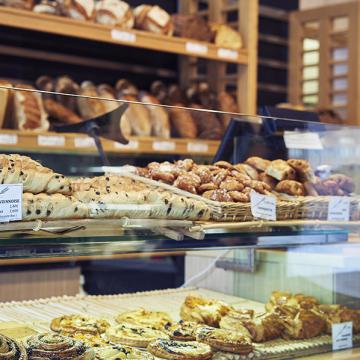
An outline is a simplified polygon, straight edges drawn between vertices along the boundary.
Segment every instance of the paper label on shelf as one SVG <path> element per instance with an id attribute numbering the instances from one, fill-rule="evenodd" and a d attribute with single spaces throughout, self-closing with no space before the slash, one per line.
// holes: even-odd
<path id="1" fill-rule="evenodd" d="M 192 53 L 202 54 L 206 54 L 208 53 L 208 49 L 207 45 L 199 43 L 188 41 L 190 42 L 186 42 L 186 51 Z"/>
<path id="2" fill-rule="evenodd" d="M 219 48 L 217 51 L 217 53 L 218 57 L 226 59 L 230 59 L 235 60 L 238 58 L 238 51 L 230 49 L 224 48 Z"/>
<path id="3" fill-rule="evenodd" d="M 154 141 L 152 144 L 152 146 L 153 150 L 160 151 L 171 151 L 175 150 L 176 146 L 175 142 L 169 141 Z"/>
<path id="4" fill-rule="evenodd" d="M 209 148 L 208 144 L 204 143 L 189 142 L 188 144 L 187 142 L 187 151 L 190 153 L 194 152 L 201 153 L 207 153 L 209 149 Z"/>
<path id="5" fill-rule="evenodd" d="M 9 145 L 16 145 L 18 142 L 18 136 L 15 134 L 0 134 L 0 144 Z"/>
<path id="6" fill-rule="evenodd" d="M 251 207 L 251 211 L 253 216 L 257 218 L 268 220 L 276 220 L 276 198 L 272 196 L 264 195 L 258 193 L 254 191 L 250 192 Z"/>
<path id="7" fill-rule="evenodd" d="M 122 41 L 120 42 L 135 43 L 136 41 L 136 34 L 127 31 L 115 29 L 114 28 L 111 32 L 111 37 L 113 40 Z"/>
<path id="8" fill-rule="evenodd" d="M 327 219 L 330 221 L 349 221 L 350 217 L 350 198 L 345 196 L 331 196 L 329 202 Z"/>
<path id="9" fill-rule="evenodd" d="M 97 146 L 95 145 L 95 141 L 93 138 L 89 137 L 77 137 L 74 139 L 74 143 L 75 147 L 80 148 L 93 147 Z"/>
<path id="10" fill-rule="evenodd" d="M 351 322 L 343 322 L 345 323 L 332 324 L 332 347 L 333 351 L 341 350 L 351 348 L 353 347 L 353 323 Z"/>
<path id="11" fill-rule="evenodd" d="M 4 184 L 0 186 L 0 222 L 6 222 L 13 221 L 22 220 L 22 202 L 23 184 Z"/>
<path id="12" fill-rule="evenodd" d="M 60 147 L 65 146 L 65 138 L 64 136 L 50 135 L 39 135 L 37 139 L 38 139 L 38 145 L 41 146 L 56 146 Z"/>
<path id="13" fill-rule="evenodd" d="M 130 140 L 128 144 L 123 144 L 116 142 L 114 142 L 114 147 L 117 149 L 131 149 L 135 150 L 139 148 L 139 142 L 136 140 Z"/>
<path id="14" fill-rule="evenodd" d="M 318 150 L 322 150 L 323 146 L 320 138 L 318 133 L 311 132 L 284 131 L 284 139 L 287 149 L 299 149 Z"/>

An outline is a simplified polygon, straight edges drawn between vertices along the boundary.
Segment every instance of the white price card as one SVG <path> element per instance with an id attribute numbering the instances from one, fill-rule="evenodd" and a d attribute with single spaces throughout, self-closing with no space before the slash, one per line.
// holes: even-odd
<path id="1" fill-rule="evenodd" d="M 226 59 L 236 60 L 238 57 L 238 51 L 230 49 L 224 48 L 219 48 L 217 51 L 217 53 L 218 57 Z"/>
<path id="2" fill-rule="evenodd" d="M 332 327 L 332 347 L 333 351 L 341 350 L 351 348 L 353 347 L 353 326 L 352 322 L 342 322 L 344 323 L 333 324 Z"/>
<path id="3" fill-rule="evenodd" d="M 111 37 L 113 40 L 130 43 L 135 43 L 136 41 L 136 34 L 133 33 L 128 31 L 113 29 L 111 32 Z"/>
<path id="4" fill-rule="evenodd" d="M 39 135 L 37 139 L 38 139 L 38 145 L 41 146 L 52 146 L 61 147 L 65 146 L 65 138 L 64 136 L 52 135 Z"/>
<path id="5" fill-rule="evenodd" d="M 331 196 L 329 200 L 328 213 L 327 219 L 330 221 L 349 221 L 350 217 L 350 198 L 345 196 Z"/>
<path id="6" fill-rule="evenodd" d="M 136 140 L 130 140 L 128 144 L 123 144 L 116 142 L 114 142 L 114 147 L 117 149 L 128 149 L 135 150 L 139 148 L 139 142 Z"/>
<path id="7" fill-rule="evenodd" d="M 204 54 L 204 55 L 208 53 L 208 49 L 207 45 L 195 42 L 189 42 L 186 42 L 185 48 L 187 52 L 199 54 Z"/>
<path id="8" fill-rule="evenodd" d="M 188 143 L 187 144 L 187 151 L 190 153 L 194 152 L 201 153 L 207 153 L 209 149 L 209 148 L 208 144 L 204 143 L 190 142 Z"/>
<path id="9" fill-rule="evenodd" d="M 276 220 L 276 198 L 272 196 L 264 195 L 258 193 L 253 190 L 250 194 L 251 206 L 251 210 L 253 217 L 268 220 Z"/>
<path id="10" fill-rule="evenodd" d="M 9 145 L 16 145 L 18 142 L 18 136 L 15 134 L 0 134 L 0 144 Z"/>
<path id="11" fill-rule="evenodd" d="M 95 141 L 93 138 L 89 137 L 75 137 L 74 142 L 75 147 L 78 148 L 95 147 Z"/>
<path id="12" fill-rule="evenodd" d="M 2 184 L 0 187 L 0 222 L 6 222 L 13 221 L 22 220 L 22 202 L 23 184 Z"/>
<path id="13" fill-rule="evenodd" d="M 287 131 L 284 131 L 284 141 L 287 149 L 299 149 L 318 150 L 323 150 L 323 145 L 320 138 L 318 133 L 312 132 Z"/>
<path id="14" fill-rule="evenodd" d="M 175 142 L 169 141 L 154 141 L 152 144 L 152 146 L 153 150 L 158 151 L 171 151 L 175 150 L 176 146 Z"/>

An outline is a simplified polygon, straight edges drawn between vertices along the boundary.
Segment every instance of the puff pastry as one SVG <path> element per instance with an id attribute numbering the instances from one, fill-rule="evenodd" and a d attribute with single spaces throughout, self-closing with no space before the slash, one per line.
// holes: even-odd
<path id="1" fill-rule="evenodd" d="M 154 360 L 154 357 L 150 353 L 130 347 L 121 345 L 114 345 L 103 347 L 97 350 L 95 359 L 98 360 Z"/>
<path id="2" fill-rule="evenodd" d="M 312 169 L 310 164 L 307 160 L 301 159 L 289 159 L 287 162 L 291 167 L 295 169 L 298 174 L 300 179 L 303 181 L 307 181 L 314 182 L 315 180 L 315 175 Z"/>
<path id="3" fill-rule="evenodd" d="M 295 171 L 286 161 L 278 159 L 271 162 L 269 166 L 267 167 L 265 172 L 279 181 L 286 180 L 295 180 L 296 178 L 296 173 Z"/>
<path id="4" fill-rule="evenodd" d="M 281 181 L 276 185 L 275 190 L 280 193 L 284 193 L 289 195 L 298 196 L 304 196 L 305 194 L 305 188 L 303 184 L 297 181 L 293 180 L 285 180 Z"/>
<path id="5" fill-rule="evenodd" d="M 169 335 L 172 340 L 181 341 L 194 341 L 196 340 L 196 336 L 195 331 L 198 325 L 197 323 L 180 320 L 179 322 L 171 325 L 165 326 L 166 330 L 166 333 Z"/>
<path id="6" fill-rule="evenodd" d="M 253 156 L 255 157 L 250 157 L 244 162 L 247 164 L 251 166 L 257 170 L 260 171 L 264 172 L 271 163 L 272 162 L 259 157 Z"/>

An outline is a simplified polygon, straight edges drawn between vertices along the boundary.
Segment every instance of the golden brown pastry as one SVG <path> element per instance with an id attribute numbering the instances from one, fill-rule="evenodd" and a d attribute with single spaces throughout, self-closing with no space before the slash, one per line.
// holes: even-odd
<path id="1" fill-rule="evenodd" d="M 77 341 L 80 341 L 89 346 L 93 348 L 100 348 L 104 347 L 109 346 L 109 341 L 101 334 L 96 334 L 80 331 L 71 332 L 61 331 L 60 333 L 61 335 L 69 337 Z"/>
<path id="2" fill-rule="evenodd" d="M 301 294 L 296 294 L 294 295 L 289 292 L 283 291 L 273 291 L 268 303 L 265 306 L 268 312 L 274 311 L 275 307 L 280 307 L 287 306 L 296 308 L 311 309 L 316 307 L 319 303 L 318 299 L 312 296 L 308 296 Z"/>
<path id="3" fill-rule="evenodd" d="M 254 180 L 258 180 L 258 173 L 255 168 L 247 164 L 235 164 L 234 167 L 234 169 L 241 173 L 242 173 L 249 176 L 250 178 Z"/>
<path id="4" fill-rule="evenodd" d="M 194 341 L 196 340 L 196 336 L 195 331 L 198 325 L 197 323 L 180 320 L 179 322 L 171 325 L 167 325 L 165 326 L 166 330 L 166 332 L 170 337 L 172 340 L 181 341 Z"/>
<path id="5" fill-rule="evenodd" d="M 290 166 L 294 168 L 298 174 L 300 179 L 303 181 L 308 181 L 312 182 L 315 181 L 315 175 L 312 169 L 310 164 L 307 160 L 301 159 L 291 159 L 287 160 L 287 162 Z"/>
<path id="6" fill-rule="evenodd" d="M 149 344 L 148 351 L 157 357 L 162 359 L 177 360 L 207 360 L 212 358 L 211 348 L 206 344 L 201 343 L 193 341 L 185 342 L 180 342 L 172 340 L 158 339 Z"/>
<path id="7" fill-rule="evenodd" d="M 276 185 L 275 190 L 280 193 L 284 193 L 289 195 L 298 196 L 304 196 L 305 194 L 305 189 L 303 184 L 297 181 L 291 180 L 285 180 L 281 181 Z"/>
<path id="8" fill-rule="evenodd" d="M 199 296 L 192 295 L 188 295 L 185 299 L 181 307 L 180 311 L 180 315 L 182 320 L 194 322 L 200 324 L 205 324 L 211 326 L 218 327 L 222 316 L 226 315 L 231 309 L 231 307 L 221 301 L 217 300 L 204 298 Z"/>
<path id="9" fill-rule="evenodd" d="M 296 178 L 296 173 L 294 169 L 289 165 L 288 165 L 286 161 L 278 159 L 271 162 L 269 166 L 266 169 L 266 174 L 273 177 L 279 181 L 286 180 L 295 180 Z"/>
<path id="10" fill-rule="evenodd" d="M 81 122 L 82 120 L 79 116 L 69 109 L 65 107 L 60 103 L 52 99 L 44 99 L 44 105 L 45 109 L 49 116 L 57 122 L 64 124 L 75 124 Z"/>
<path id="11" fill-rule="evenodd" d="M 120 28 L 129 29 L 133 28 L 135 22 L 133 13 L 131 8 L 127 2 L 120 0 L 101 0 L 96 3 L 95 10 L 95 21 L 98 23 L 114 27 L 115 26 Z"/>
<path id="12" fill-rule="evenodd" d="M 0 359 L 5 360 L 27 360 L 28 358 L 27 353 L 25 349 L 22 344 L 4 335 L 0 334 Z"/>
<path id="13" fill-rule="evenodd" d="M 135 27 L 138 29 L 147 31 L 159 34 L 170 35 L 173 33 L 173 23 L 170 15 L 163 9 L 157 5 L 153 6 L 149 5 L 141 5 L 134 8 L 135 23 Z"/>
<path id="14" fill-rule="evenodd" d="M 243 45 L 242 37 L 241 37 L 240 33 L 229 26 L 225 24 L 212 24 L 212 30 L 214 31 L 215 35 L 215 39 L 214 41 L 217 46 L 237 50 L 241 49 Z"/>
<path id="15" fill-rule="evenodd" d="M 275 190 L 275 188 L 278 183 L 278 181 L 272 177 L 268 175 L 264 172 L 260 173 L 259 172 L 258 177 L 259 181 L 261 181 L 265 183 L 270 186 L 271 190 Z"/>
<path id="16" fill-rule="evenodd" d="M 247 164 L 251 166 L 257 170 L 262 172 L 266 171 L 267 167 L 271 164 L 271 161 L 267 160 L 264 159 L 259 157 L 253 156 L 254 157 L 250 157 L 244 162 Z"/>
<path id="17" fill-rule="evenodd" d="M 110 346 L 103 347 L 96 350 L 96 355 L 95 359 L 98 360 L 154 360 L 154 357 L 149 353 L 132 347 L 120 345 L 112 345 Z"/>
<path id="18" fill-rule="evenodd" d="M 213 349 L 218 351 L 222 351 L 244 355 L 250 354 L 253 349 L 252 344 L 250 338 L 239 332 L 221 329 L 217 329 L 212 327 L 199 327 L 196 331 L 196 337 L 197 341 L 207 344 Z"/>

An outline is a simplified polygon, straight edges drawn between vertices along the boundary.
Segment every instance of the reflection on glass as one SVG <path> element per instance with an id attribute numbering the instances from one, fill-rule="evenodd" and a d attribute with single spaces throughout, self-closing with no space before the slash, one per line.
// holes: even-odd
<path id="1" fill-rule="evenodd" d="M 336 64 L 332 66 L 332 71 L 334 76 L 338 76 L 347 74 L 348 70 L 348 65 L 346 64 Z"/>
<path id="2" fill-rule="evenodd" d="M 303 80 L 306 80 L 315 79 L 319 77 L 319 67 L 317 66 L 307 66 L 303 68 Z"/>
<path id="3" fill-rule="evenodd" d="M 348 59 L 348 48 L 334 48 L 332 51 L 332 60 L 335 61 L 344 61 Z"/>
<path id="4" fill-rule="evenodd" d="M 335 106 L 343 106 L 347 104 L 347 95 L 345 94 L 334 94 L 332 97 L 332 104 Z"/>
<path id="5" fill-rule="evenodd" d="M 320 26 L 320 23 L 317 21 L 308 21 L 303 23 L 303 26 L 305 30 L 319 30 Z"/>
<path id="6" fill-rule="evenodd" d="M 303 84 L 303 94 L 310 94 L 317 93 L 319 90 L 319 84 L 318 80 L 312 80 L 310 81 L 304 81 Z"/>
<path id="7" fill-rule="evenodd" d="M 303 50 L 306 51 L 318 50 L 319 48 L 319 40 L 310 38 L 305 38 L 303 41 Z"/>
<path id="8" fill-rule="evenodd" d="M 346 78 L 340 78 L 332 81 L 332 86 L 333 90 L 337 91 L 340 90 L 346 90 L 348 86 L 348 82 Z"/>
<path id="9" fill-rule="evenodd" d="M 317 51 L 310 51 L 312 52 L 307 52 L 303 54 L 303 64 L 306 65 L 314 65 L 319 63 L 319 52 Z"/>
<path id="10" fill-rule="evenodd" d="M 307 96 L 303 96 L 302 101 L 304 105 L 316 105 L 318 102 L 318 95 L 305 95 Z"/>

